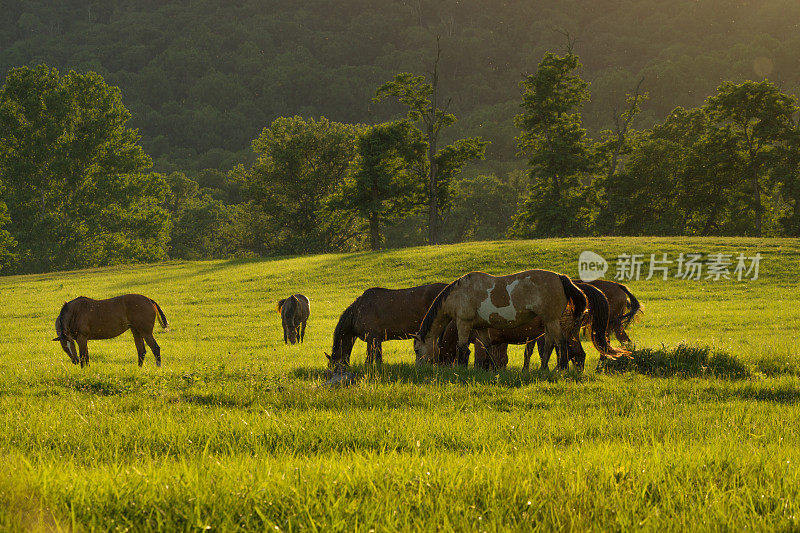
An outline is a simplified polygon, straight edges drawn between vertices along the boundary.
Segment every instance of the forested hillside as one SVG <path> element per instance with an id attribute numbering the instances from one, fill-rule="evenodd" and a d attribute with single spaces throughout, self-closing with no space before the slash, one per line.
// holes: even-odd
<path id="1" fill-rule="evenodd" d="M 98 71 L 110 85 L 120 86 L 124 103 L 133 115 L 131 125 L 140 129 L 144 150 L 154 158 L 156 171 L 226 169 L 249 158 L 251 142 L 264 127 L 280 116 L 324 117 L 346 123 L 368 123 L 387 119 L 393 109 L 370 103 L 376 87 L 400 70 L 421 73 L 430 70 L 435 52 L 435 35 L 442 36 L 441 93 L 453 99 L 450 109 L 461 120 L 446 134 L 455 137 L 480 135 L 493 143 L 487 149 L 488 168 L 499 173 L 507 168 L 499 163 L 515 160 L 513 116 L 519 111 L 521 78 L 534 70 L 545 51 L 563 52 L 568 31 L 583 64 L 582 77 L 591 82 L 592 99 L 584 109 L 584 123 L 592 133 L 610 126 L 612 107 L 624 106 L 624 95 L 644 76 L 643 90 L 650 93 L 637 125 L 646 126 L 663 119 L 675 106 L 698 106 L 722 81 L 769 78 L 790 94 L 800 90 L 800 30 L 800 4 L 794 0 L 546 0 L 532 1 L 380 0 L 313 0 L 73 1 L 4 0 L 0 28 L 0 75 L 12 67 L 45 63 L 61 70 Z"/>
<path id="2" fill-rule="evenodd" d="M 545 0 L 536 2 L 390 1 L 297 1 L 50 2 L 5 0 L 0 25 L 0 272 L 31 272 L 141 261 L 317 253 L 474 240 L 589 235 L 800 235 L 800 56 L 800 4 L 794 0 L 730 1 Z"/>

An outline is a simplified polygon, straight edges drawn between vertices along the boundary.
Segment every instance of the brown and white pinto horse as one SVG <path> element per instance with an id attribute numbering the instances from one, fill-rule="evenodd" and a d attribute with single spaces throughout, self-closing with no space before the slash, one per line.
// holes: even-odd
<path id="1" fill-rule="evenodd" d="M 73 364 L 79 364 L 83 367 L 89 364 L 87 340 L 114 338 L 130 329 L 133 335 L 138 355 L 138 365 L 142 366 L 146 352 L 145 342 L 149 345 L 153 353 L 157 366 L 161 366 L 160 348 L 153 337 L 153 331 L 156 317 L 164 330 L 169 328 L 166 316 L 154 300 L 138 294 L 127 294 L 122 296 L 101 300 L 96 300 L 81 296 L 64 304 L 55 322 L 57 336 L 53 341 L 60 341 L 62 348 L 69 356 Z M 79 352 L 74 348 L 77 342 Z"/>
<path id="2" fill-rule="evenodd" d="M 538 316 L 542 321 L 545 329 L 545 336 L 548 343 L 562 345 L 563 351 L 567 353 L 566 340 L 568 336 L 563 333 L 560 319 L 569 302 L 573 307 L 573 319 L 579 324 L 587 304 L 585 294 L 566 276 L 545 270 L 530 270 L 504 276 L 494 276 L 481 272 L 471 272 L 454 281 L 442 290 L 431 305 L 413 341 L 417 364 L 426 362 L 435 363 L 438 358 L 438 340 L 450 320 L 455 321 L 458 334 L 457 360 L 462 361 L 469 355 L 468 343 L 473 329 L 478 341 L 488 347 L 491 343 L 487 328 L 502 330 L 523 326 Z"/>
<path id="3" fill-rule="evenodd" d="M 501 330 L 490 328 L 488 332 L 492 345 L 485 346 L 471 339 L 475 344 L 475 366 L 488 369 L 503 369 L 508 363 L 507 344 L 525 344 L 523 370 L 528 370 L 530 358 L 537 339 L 544 344 L 542 337 L 545 333 L 544 322 L 537 316 L 531 322 L 515 328 Z M 601 353 L 601 357 L 615 358 L 628 352 L 613 348 L 608 341 L 609 318 L 610 312 L 609 303 L 603 292 L 588 284 L 573 280 L 584 293 L 587 299 L 587 312 L 583 318 L 582 326 L 589 329 L 591 339 L 596 349 Z M 558 366 L 563 369 L 571 359 L 577 370 L 583 370 L 586 355 L 582 348 L 568 308 L 562 316 L 562 330 L 569 332 L 569 354 L 562 354 L 567 360 L 560 359 Z M 444 364 L 452 363 L 455 358 L 456 331 L 452 321 L 447 327 L 440 341 L 440 362 Z M 548 368 L 550 353 L 544 354 L 540 351 L 543 370 Z"/>

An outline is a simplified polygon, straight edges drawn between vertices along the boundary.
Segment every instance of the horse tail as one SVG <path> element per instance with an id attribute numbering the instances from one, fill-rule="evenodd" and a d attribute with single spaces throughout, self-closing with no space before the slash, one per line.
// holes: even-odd
<path id="1" fill-rule="evenodd" d="M 620 323 L 623 329 L 627 328 L 634 319 L 637 313 L 644 313 L 640 303 L 624 284 L 619 284 L 620 289 L 627 295 L 630 301 L 630 310 L 619 317 Z"/>
<path id="2" fill-rule="evenodd" d="M 282 308 L 286 300 L 287 299 L 282 299 L 277 302 L 276 311 L 279 314 L 281 314 L 282 310 Z"/>
<path id="3" fill-rule="evenodd" d="M 586 308 L 587 304 L 586 296 L 582 290 L 576 285 L 572 281 L 568 276 L 563 275 L 559 275 L 566 297 L 572 302 L 573 308 L 573 320 L 580 320 Z"/>
<path id="4" fill-rule="evenodd" d="M 154 307 L 157 312 L 158 321 L 162 328 L 169 331 L 169 325 L 167 319 L 165 315 L 160 307 L 154 300 L 150 299 L 150 300 Z"/>
<path id="5" fill-rule="evenodd" d="M 615 348 L 611 345 L 608 336 L 610 309 L 608 301 L 604 293 L 595 287 L 589 284 L 581 284 L 587 298 L 592 319 L 590 327 L 592 342 L 596 349 L 602 354 L 611 358 L 616 358 L 622 355 L 629 355 L 628 351 Z"/>

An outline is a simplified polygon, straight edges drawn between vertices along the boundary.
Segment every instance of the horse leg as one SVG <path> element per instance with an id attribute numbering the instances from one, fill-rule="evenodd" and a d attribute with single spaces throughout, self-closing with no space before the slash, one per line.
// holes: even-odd
<path id="1" fill-rule="evenodd" d="M 552 346 L 557 346 L 557 365 L 558 369 L 568 369 L 569 356 L 568 343 L 568 338 L 564 334 L 561 325 L 560 320 L 556 319 L 546 323 L 545 326 L 545 341 Z"/>
<path id="2" fill-rule="evenodd" d="M 480 368 L 488 370 L 497 369 L 498 366 L 495 360 L 495 355 L 496 351 L 494 346 L 492 346 L 487 330 L 479 330 L 475 332 L 475 338 L 474 342 L 475 352 L 474 365 L 476 368 Z"/>
<path id="3" fill-rule="evenodd" d="M 157 368 L 161 366 L 160 348 L 155 340 L 151 331 L 151 333 L 144 335 L 144 338 L 151 350 L 154 356 Z"/>
<path id="4" fill-rule="evenodd" d="M 365 364 L 373 364 L 375 355 L 375 340 L 372 338 L 366 338 L 367 350 L 366 358 L 365 360 Z"/>
<path id="5" fill-rule="evenodd" d="M 541 362 L 540 370 L 549 370 L 549 362 L 552 352 L 554 348 L 554 344 L 550 341 L 544 336 L 542 336 L 537 339 L 536 343 L 540 358 L 540 364 Z M 532 346 L 531 349 L 532 352 Z"/>
<path id="6" fill-rule="evenodd" d="M 557 368 L 561 370 L 567 370 L 569 367 L 570 355 L 569 344 L 567 339 L 563 339 L 556 344 L 557 364 Z"/>
<path id="7" fill-rule="evenodd" d="M 495 345 L 494 360 L 497 366 L 498 370 L 507 368 L 508 362 L 508 344 L 504 343 L 505 344 Z"/>
<path id="8" fill-rule="evenodd" d="M 138 331 L 131 329 L 137 351 L 138 359 L 138 366 L 141 367 L 144 361 L 146 351 L 144 339 Z"/>
<path id="9" fill-rule="evenodd" d="M 534 341 L 529 341 L 525 343 L 524 351 L 524 355 L 522 371 L 529 371 L 529 364 L 531 356 L 533 352 L 534 347 L 537 343 Z"/>
<path id="10" fill-rule="evenodd" d="M 79 353 L 80 364 L 82 368 L 89 365 L 89 359 L 87 337 L 80 335 L 75 339 L 78 345 Z"/>
<path id="11" fill-rule="evenodd" d="M 461 366 L 468 366 L 470 353 L 469 346 L 469 341 L 471 330 L 471 323 L 460 319 L 455 322 L 456 323 L 458 334 L 457 348 L 456 351 L 458 363 Z"/>
<path id="12" fill-rule="evenodd" d="M 306 321 L 303 321 L 301 325 L 300 338 L 300 342 L 302 343 L 304 339 L 304 337 L 306 326 Z"/>

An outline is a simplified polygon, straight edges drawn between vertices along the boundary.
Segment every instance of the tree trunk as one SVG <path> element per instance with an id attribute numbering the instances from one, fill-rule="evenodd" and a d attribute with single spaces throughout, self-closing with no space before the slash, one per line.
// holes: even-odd
<path id="1" fill-rule="evenodd" d="M 439 239 L 438 230 L 438 218 L 437 169 L 436 164 L 434 159 L 436 150 L 436 139 L 433 127 L 429 127 L 428 134 L 429 184 L 429 189 L 428 193 L 429 197 L 428 230 L 428 241 L 429 245 L 438 244 Z"/>
<path id="2" fill-rule="evenodd" d="M 380 230 L 378 217 L 376 213 L 372 213 L 369 220 L 370 230 L 370 242 L 371 250 L 376 251 L 380 249 Z"/>
<path id="3" fill-rule="evenodd" d="M 371 192 L 373 206 L 369 216 L 370 234 L 370 242 L 371 250 L 375 251 L 380 249 L 380 225 L 378 208 L 379 202 L 377 187 L 373 187 Z"/>
<path id="4" fill-rule="evenodd" d="M 438 244 L 439 239 L 438 226 L 438 204 L 437 167 L 435 161 L 438 133 L 437 129 L 438 89 L 438 65 L 441 54 L 441 50 L 439 38 L 437 35 L 437 51 L 432 74 L 432 91 L 427 132 L 428 142 L 429 180 L 429 188 L 428 193 L 429 197 L 428 230 L 428 245 Z"/>
<path id="5" fill-rule="evenodd" d="M 755 233 L 757 237 L 762 237 L 762 216 L 763 210 L 760 195 L 760 189 L 758 181 L 758 174 L 756 170 L 754 170 L 751 178 L 755 204 L 756 217 L 755 222 Z"/>

